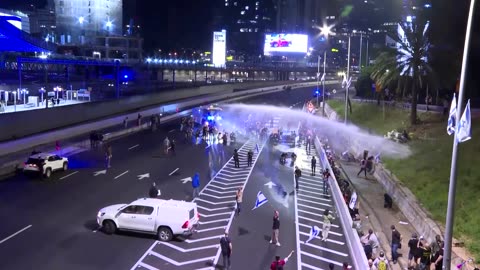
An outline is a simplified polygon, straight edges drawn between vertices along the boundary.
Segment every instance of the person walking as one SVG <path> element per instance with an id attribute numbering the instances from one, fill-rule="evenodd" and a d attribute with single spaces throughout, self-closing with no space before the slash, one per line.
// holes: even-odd
<path id="1" fill-rule="evenodd" d="M 381 251 L 378 257 L 374 260 L 373 265 L 377 270 L 388 270 L 389 268 L 388 260 L 387 259 L 383 251 Z"/>
<path id="2" fill-rule="evenodd" d="M 169 150 L 171 152 L 172 156 L 175 156 L 176 154 L 176 144 L 174 139 L 172 139 L 170 143 Z"/>
<path id="3" fill-rule="evenodd" d="M 250 167 L 252 166 L 253 158 L 253 153 L 252 149 L 250 149 L 247 154 L 247 166 Z"/>
<path id="4" fill-rule="evenodd" d="M 168 136 L 164 139 L 163 144 L 164 148 L 164 152 L 167 156 L 168 152 L 170 146 L 170 142 L 168 138 Z"/>
<path id="5" fill-rule="evenodd" d="M 159 195 L 159 191 L 156 187 L 156 183 L 154 182 L 153 181 L 152 185 L 149 190 L 149 197 L 152 198 L 157 198 Z"/>
<path id="6" fill-rule="evenodd" d="M 434 255 L 434 259 L 432 262 L 435 270 L 442 270 L 443 266 L 444 247 L 444 242 L 442 241 L 440 244 L 440 248 Z"/>
<path id="7" fill-rule="evenodd" d="M 281 246 L 278 239 L 279 239 L 279 230 L 280 226 L 279 213 L 276 209 L 274 212 L 272 230 L 272 237 L 270 241 L 270 244 L 274 244 L 277 246 Z"/>
<path id="8" fill-rule="evenodd" d="M 329 180 L 330 176 L 331 176 L 329 171 L 328 168 L 323 171 L 323 189 L 324 195 L 327 195 L 328 193 L 329 184 Z"/>
<path id="9" fill-rule="evenodd" d="M 418 257 L 418 248 L 419 242 L 418 237 L 416 233 L 412 233 L 411 239 L 409 240 L 408 245 L 409 249 L 408 258 L 408 267 L 409 269 L 413 269 L 416 268 L 417 261 Z"/>
<path id="10" fill-rule="evenodd" d="M 234 149 L 234 153 L 233 156 L 234 160 L 234 164 L 235 168 L 240 168 L 240 164 L 238 150 L 236 149 Z"/>
<path id="11" fill-rule="evenodd" d="M 367 169 L 366 171 L 367 165 L 367 161 L 364 159 L 363 158 L 360 165 L 360 167 L 361 165 L 360 170 L 357 174 L 358 177 L 362 172 L 364 172 L 365 178 L 367 178 Z"/>
<path id="12" fill-rule="evenodd" d="M 295 166 L 294 177 L 295 175 L 295 188 L 298 192 L 299 186 L 299 178 L 300 178 L 302 173 L 300 169 L 299 170 L 298 166 Z"/>
<path id="13" fill-rule="evenodd" d="M 271 263 L 270 270 L 279 270 L 283 269 L 283 265 L 284 267 L 285 265 L 294 252 L 294 250 L 292 250 L 288 256 L 286 258 L 282 259 L 281 260 L 280 256 L 275 256 L 275 260 Z"/>
<path id="14" fill-rule="evenodd" d="M 123 125 L 124 129 L 127 129 L 128 127 L 128 117 L 125 117 L 123 121 Z"/>
<path id="15" fill-rule="evenodd" d="M 392 260 L 394 264 L 396 264 L 398 260 L 398 250 L 400 247 L 401 242 L 402 238 L 401 234 L 397 231 L 394 225 L 391 225 L 392 234 L 391 251 Z"/>
<path id="16" fill-rule="evenodd" d="M 105 151 L 105 166 L 107 169 L 111 167 L 112 150 L 112 149 L 111 145 L 107 145 Z"/>
<path id="17" fill-rule="evenodd" d="M 334 218 L 335 219 L 330 213 L 329 209 L 327 209 L 324 211 L 323 218 L 322 237 L 322 241 L 326 242 L 328 237 L 329 232 L 331 227 L 331 222 Z"/>
<path id="18" fill-rule="evenodd" d="M 312 176 L 315 176 L 316 168 L 316 161 L 317 163 L 315 156 L 312 156 L 311 163 L 311 168 Z"/>
<path id="19" fill-rule="evenodd" d="M 427 241 L 421 236 L 417 247 L 419 251 L 420 258 L 419 263 L 419 269 L 422 270 L 428 270 L 430 269 L 431 257 L 431 248 Z"/>
<path id="20" fill-rule="evenodd" d="M 236 202 L 237 206 L 236 213 L 237 211 L 237 215 L 238 217 L 241 211 L 241 206 L 243 198 L 243 188 L 241 187 L 239 187 L 236 193 Z"/>
<path id="21" fill-rule="evenodd" d="M 311 151 L 311 143 L 312 139 L 310 135 L 308 135 L 308 137 L 306 139 L 306 145 L 305 143 L 306 150 L 305 148 L 307 155 L 310 155 Z"/>
<path id="22" fill-rule="evenodd" d="M 199 178 L 199 173 L 195 173 L 192 179 L 192 183 L 193 193 L 192 197 L 195 198 L 199 195 L 199 189 L 200 185 Z"/>
<path id="23" fill-rule="evenodd" d="M 231 240 L 228 235 L 228 231 L 225 231 L 224 236 L 220 239 L 220 243 L 221 251 L 223 259 L 223 269 L 230 269 L 231 265 L 231 260 L 230 260 L 232 252 L 232 244 Z"/>

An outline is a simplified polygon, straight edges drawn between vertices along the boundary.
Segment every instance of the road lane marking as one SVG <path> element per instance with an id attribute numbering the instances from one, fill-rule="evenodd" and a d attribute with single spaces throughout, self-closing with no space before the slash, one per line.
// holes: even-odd
<path id="1" fill-rule="evenodd" d="M 150 255 L 157 257 L 167 262 L 176 266 L 181 266 L 194 263 L 205 261 L 210 261 L 214 259 L 216 257 L 206 257 L 194 260 L 187 261 L 183 262 L 178 262 L 174 260 L 160 254 L 156 252 L 152 251 L 150 251 L 149 254 Z M 134 269 L 136 268 L 131 268 Z"/>
<path id="2" fill-rule="evenodd" d="M 346 257 L 348 256 L 348 254 L 334 250 L 330 249 L 317 245 L 316 245 L 309 243 L 300 243 L 302 244 L 316 249 L 328 252 L 339 255 L 339 256 Z"/>
<path id="3" fill-rule="evenodd" d="M 230 220 L 228 219 L 216 219 L 218 220 L 204 221 L 206 222 L 199 221 L 200 226 L 201 225 L 214 223 L 223 222 L 227 222 Z"/>
<path id="4" fill-rule="evenodd" d="M 127 149 L 130 150 L 131 150 L 139 146 L 139 144 L 137 144 L 133 146 L 129 148 Z"/>
<path id="5" fill-rule="evenodd" d="M 140 266 L 147 269 L 152 270 L 159 270 L 159 269 L 154 267 L 142 262 L 140 262 L 139 265 Z"/>
<path id="6" fill-rule="evenodd" d="M 175 172 L 179 170 L 179 168 L 176 168 L 176 169 L 172 171 L 169 175 L 170 176 L 174 174 Z"/>
<path id="7" fill-rule="evenodd" d="M 31 227 L 33 226 L 31 225 L 29 225 L 11 235 L 7 237 L 0 241 L 0 245 L 1 244 L 12 238 L 26 230 L 30 228 Z"/>
<path id="8" fill-rule="evenodd" d="M 60 180 L 62 180 L 79 172 L 80 171 L 76 171 L 60 178 Z"/>
<path id="9" fill-rule="evenodd" d="M 301 251 L 301 254 L 315 259 L 323 261 L 328 263 L 332 263 L 336 265 L 341 267 L 343 266 L 343 262 L 339 262 L 332 260 L 319 256 L 314 255 L 307 252 Z M 349 266 L 349 269 L 351 269 L 351 266 Z"/>
<path id="10" fill-rule="evenodd" d="M 329 242 L 340 245 L 345 245 L 345 243 L 340 241 L 338 241 L 331 239 L 327 239 L 327 242 Z M 307 240 L 310 236 L 310 233 L 303 232 L 299 232 L 300 235 L 303 235 L 308 237 Z M 318 237 L 318 236 L 316 237 L 314 238 L 320 240 L 322 239 L 322 237 Z M 302 224 L 298 224 L 301 226 L 302 226 Z M 311 226 L 310 227 L 311 229 Z"/>
<path id="11" fill-rule="evenodd" d="M 160 244 L 164 245 L 177 250 L 183 253 L 184 253 L 201 250 L 206 249 L 217 248 L 221 247 L 217 244 L 218 245 L 212 245 L 200 247 L 195 248 L 185 249 L 176 246 L 167 242 L 160 242 Z"/>
<path id="12" fill-rule="evenodd" d="M 225 230 L 225 226 L 220 226 L 216 227 L 210 228 L 198 230 L 195 231 L 198 233 L 209 231 L 216 230 L 220 229 Z"/>
<path id="13" fill-rule="evenodd" d="M 119 175 L 114 178 L 115 179 L 117 179 L 122 176 L 128 173 L 130 171 L 128 170 Z"/>
<path id="14" fill-rule="evenodd" d="M 186 239 L 185 242 L 189 243 L 193 243 L 209 240 L 216 239 L 220 240 L 221 237 L 225 235 L 223 234 L 219 235 L 215 235 L 210 237 L 206 237 L 197 239 Z"/>

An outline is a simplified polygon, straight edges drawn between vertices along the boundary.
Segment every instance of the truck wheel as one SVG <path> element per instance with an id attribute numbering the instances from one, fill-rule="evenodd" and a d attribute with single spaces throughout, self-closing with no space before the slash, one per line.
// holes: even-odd
<path id="1" fill-rule="evenodd" d="M 166 242 L 170 241 L 173 237 L 173 235 L 171 229 L 167 227 L 160 227 L 158 230 L 157 236 L 159 241 Z"/>
<path id="2" fill-rule="evenodd" d="M 63 171 L 67 171 L 68 167 L 68 163 L 66 162 L 63 163 L 63 169 L 62 167 Z"/>
<path id="3" fill-rule="evenodd" d="M 103 222 L 103 230 L 106 234 L 110 235 L 116 232 L 116 226 L 114 222 L 110 220 L 107 220 Z"/>
<path id="4" fill-rule="evenodd" d="M 51 168 L 47 168 L 45 172 L 45 178 L 50 178 L 52 173 L 52 172 Z"/>

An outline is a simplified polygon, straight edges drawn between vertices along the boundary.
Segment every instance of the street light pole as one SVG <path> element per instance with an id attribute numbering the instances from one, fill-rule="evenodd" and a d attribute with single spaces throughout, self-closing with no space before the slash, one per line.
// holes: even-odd
<path id="1" fill-rule="evenodd" d="M 363 37 L 363 33 L 361 33 L 360 40 L 360 47 L 359 62 L 359 71 L 361 71 L 362 65 L 362 53 Z"/>
<path id="2" fill-rule="evenodd" d="M 319 105 L 319 93 L 320 77 L 320 55 L 318 55 L 317 68 L 317 88 L 315 94 L 316 92 L 316 98 L 317 108 Z"/>
<path id="3" fill-rule="evenodd" d="M 324 52 L 323 75 L 322 86 L 323 89 L 322 94 L 322 108 L 323 114 L 325 117 L 325 95 L 326 89 L 325 89 L 326 71 L 326 49 Z"/>
<path id="4" fill-rule="evenodd" d="M 458 143 L 458 132 L 455 130 L 454 137 L 451 165 L 448 199 L 444 244 L 443 266 L 445 270 L 451 270 L 452 243 L 453 233 L 455 202 L 457 169 L 456 165 L 457 161 Z M 467 62 L 470 49 L 471 30 L 475 4 L 475 0 L 471 0 L 468 19 L 464 49 L 463 54 L 459 93 L 458 104 L 456 112 L 456 128 L 461 117 L 461 112 L 464 96 Z"/>
<path id="5" fill-rule="evenodd" d="M 350 77 L 350 57 L 351 41 L 351 37 L 349 34 L 348 39 L 348 50 L 347 65 L 346 78 L 347 82 L 349 81 Z M 346 90 L 345 103 L 345 119 L 344 121 L 346 125 L 347 123 L 348 105 L 348 100 L 349 90 L 348 83 L 346 83 L 345 86 Z"/>

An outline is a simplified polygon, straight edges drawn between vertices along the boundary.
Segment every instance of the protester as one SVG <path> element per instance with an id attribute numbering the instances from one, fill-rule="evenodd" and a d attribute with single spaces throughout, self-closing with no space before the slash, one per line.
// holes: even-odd
<path id="1" fill-rule="evenodd" d="M 373 265 L 377 270 L 386 270 L 390 269 L 389 266 L 388 261 L 386 257 L 384 252 L 382 250 L 379 255 L 379 257 L 374 260 Z"/>
<path id="2" fill-rule="evenodd" d="M 156 187 L 156 183 L 154 182 L 153 181 L 152 185 L 149 190 L 149 197 L 152 198 L 157 198 L 158 196 L 158 189 Z"/>
<path id="3" fill-rule="evenodd" d="M 435 253 L 433 262 L 433 266 L 435 270 L 442 270 L 443 266 L 444 245 L 444 244 L 443 240 L 440 244 L 440 249 Z"/>
<path id="4" fill-rule="evenodd" d="M 330 213 L 329 209 L 326 209 L 324 212 L 323 216 L 323 220 L 322 237 L 322 241 L 327 241 L 328 236 L 331 226 L 331 222 L 334 218 L 335 219 Z"/>
<path id="5" fill-rule="evenodd" d="M 239 154 L 237 149 L 234 149 L 233 160 L 234 158 L 234 164 L 235 168 L 240 168 Z"/>
<path id="6" fill-rule="evenodd" d="M 200 182 L 199 181 L 199 173 L 195 173 L 192 179 L 192 183 L 193 193 L 192 197 L 195 198 L 199 195 Z"/>
<path id="7" fill-rule="evenodd" d="M 323 189 L 324 195 L 326 195 L 328 194 L 329 184 L 329 180 L 330 176 L 331 176 L 329 171 L 328 168 L 323 171 Z"/>
<path id="8" fill-rule="evenodd" d="M 280 256 L 276 256 L 274 261 L 271 263 L 270 270 L 280 270 L 284 269 L 283 266 L 285 266 L 285 265 L 294 252 L 294 250 L 292 250 L 289 255 L 285 258 L 284 259 L 280 259 Z"/>
<path id="9" fill-rule="evenodd" d="M 231 240 L 228 236 L 228 231 L 225 231 L 224 236 L 220 239 L 220 243 L 221 251 L 223 259 L 223 268 L 226 269 L 230 269 L 231 265 L 231 260 L 230 260 L 232 252 L 232 244 Z"/>
<path id="10" fill-rule="evenodd" d="M 418 249 L 417 249 L 419 242 L 418 237 L 416 233 L 413 233 L 411 238 L 408 243 L 409 250 L 408 257 L 408 267 L 411 269 L 416 267 L 416 260 L 418 257 Z"/>
<path id="11" fill-rule="evenodd" d="M 358 177 L 363 171 L 364 173 L 365 178 L 367 178 L 367 161 L 364 159 L 362 159 L 361 162 L 360 167 L 361 165 L 360 170 L 357 174 Z"/>
<path id="12" fill-rule="evenodd" d="M 312 156 L 311 163 L 311 168 L 312 176 L 314 176 L 316 171 L 316 160 L 315 156 Z"/>
<path id="13" fill-rule="evenodd" d="M 243 198 L 243 188 L 241 187 L 239 187 L 236 193 L 237 212 L 237 217 L 240 214 L 241 210 L 241 206 Z"/>
<path id="14" fill-rule="evenodd" d="M 401 242 L 402 238 L 401 234 L 397 231 L 394 225 L 391 225 L 392 235 L 391 250 L 393 263 L 396 264 L 398 260 L 398 253 L 397 251 L 400 247 L 401 249 Z"/>
<path id="15" fill-rule="evenodd" d="M 420 270 L 430 270 L 431 256 L 432 251 L 430 246 L 426 240 L 421 236 L 417 247 L 419 251 L 420 254 L 419 267 Z"/>
<path id="16" fill-rule="evenodd" d="M 294 170 L 295 180 L 295 188 L 298 192 L 299 186 L 299 178 L 301 177 L 302 173 L 300 169 L 299 170 L 298 166 L 295 166 L 295 172 Z"/>
<path id="17" fill-rule="evenodd" d="M 112 150 L 112 149 L 111 145 L 107 145 L 105 151 L 105 166 L 107 169 L 111 167 Z"/>
<path id="18" fill-rule="evenodd" d="M 274 244 L 278 246 L 280 246 L 279 240 L 279 232 L 280 224 L 279 217 L 279 213 L 276 209 L 274 212 L 272 230 L 272 237 L 270 241 L 270 244 Z"/>
<path id="19" fill-rule="evenodd" d="M 250 167 L 252 166 L 253 158 L 253 153 L 252 149 L 250 149 L 247 154 L 247 166 Z"/>

